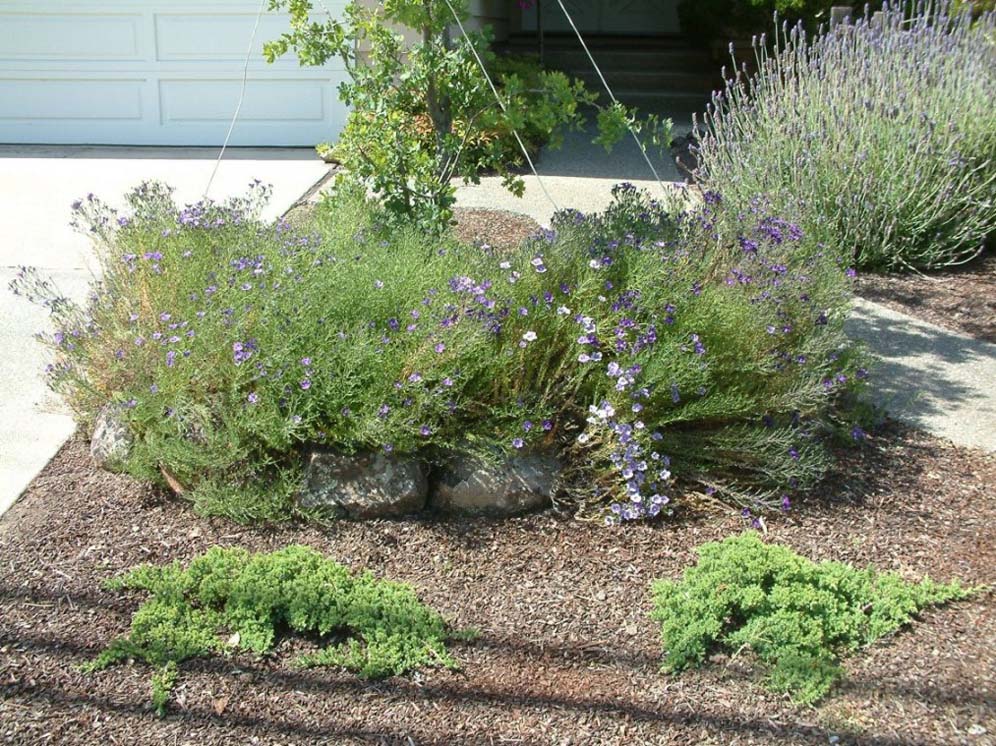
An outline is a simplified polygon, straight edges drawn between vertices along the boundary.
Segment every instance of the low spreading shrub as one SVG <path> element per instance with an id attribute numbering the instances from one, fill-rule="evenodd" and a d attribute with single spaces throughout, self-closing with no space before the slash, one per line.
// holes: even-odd
<path id="1" fill-rule="evenodd" d="M 590 216 L 568 211 L 555 216 L 553 229 L 504 254 L 394 226 L 361 194 L 340 193 L 320 206 L 312 235 L 253 217 L 262 189 L 237 202 L 174 208 L 167 189 L 146 184 L 131 194 L 129 214 L 113 215 L 93 196 L 80 202 L 77 213 L 99 242 L 104 275 L 86 306 L 75 306 L 26 272 L 14 289 L 50 304 L 58 330 L 45 338 L 58 352 L 49 379 L 87 423 L 109 401 L 119 405 L 135 440 L 126 470 L 159 482 L 163 470 L 179 481 L 200 511 L 245 521 L 275 519 L 294 511 L 294 495 L 301 481 L 300 448 L 315 443 L 348 452 L 378 450 L 435 459 L 458 450 L 491 459 L 538 447 L 561 449 L 583 489 L 573 492 L 597 511 L 610 504 L 609 521 L 659 514 L 675 489 L 711 493 L 751 509 L 787 505 L 789 491 L 819 479 L 827 463 L 823 437 L 841 424 L 834 405 L 864 374 L 841 328 L 849 301 L 849 270 L 790 222 L 755 202 L 745 214 L 728 211 L 716 194 L 692 212 L 678 212 L 623 184 L 606 213 Z"/>
<path id="2" fill-rule="evenodd" d="M 284 629 L 333 641 L 317 653 L 299 659 L 300 666 L 338 665 L 369 679 L 401 674 L 426 665 L 456 666 L 446 649 L 447 631 L 441 616 L 421 603 L 408 585 L 377 579 L 368 573 L 357 575 L 306 546 L 291 546 L 271 553 L 251 554 L 245 550 L 214 547 L 183 568 L 178 562 L 164 566 L 142 566 L 104 584 L 110 590 L 142 590 L 152 595 L 133 615 L 129 636 L 116 640 L 84 669 L 92 673 L 122 660 L 139 659 L 157 668 L 152 679 L 152 698 L 158 712 L 162 715 L 183 660 L 241 650 L 260 655 L 271 651 Z"/>
<path id="3" fill-rule="evenodd" d="M 925 607 L 967 597 L 971 593 L 956 582 L 942 586 L 926 579 L 918 584 L 909 583 L 896 574 L 857 569 L 838 562 L 815 563 L 781 546 L 764 543 L 755 532 L 748 532 L 722 541 L 705 544 L 698 548 L 699 561 L 678 582 L 663 580 L 653 584 L 654 618 L 661 623 L 662 642 L 666 652 L 666 670 L 679 671 L 702 663 L 708 654 L 719 649 L 737 654 L 748 649 L 770 669 L 767 684 L 775 691 L 788 693 L 798 703 L 812 703 L 824 696 L 842 675 L 840 658 L 906 625 Z"/>
<path id="4" fill-rule="evenodd" d="M 739 75 L 716 97 L 700 131 L 699 180 L 734 203 L 745 205 L 757 194 L 767 194 L 779 210 L 798 211 L 802 227 L 814 238 L 852 250 L 859 265 L 875 268 L 933 268 L 963 262 L 973 257 L 996 228 L 996 109 L 991 96 L 996 87 L 996 46 L 985 40 L 996 28 L 996 12 L 981 11 L 973 24 L 971 13 L 949 13 L 951 3 L 918 4 L 918 13 L 910 17 L 899 10 L 888 10 L 876 21 L 866 17 L 813 38 L 799 28 L 779 36 L 774 54 L 768 54 L 764 39 L 757 42 L 759 74 L 748 78 Z"/>

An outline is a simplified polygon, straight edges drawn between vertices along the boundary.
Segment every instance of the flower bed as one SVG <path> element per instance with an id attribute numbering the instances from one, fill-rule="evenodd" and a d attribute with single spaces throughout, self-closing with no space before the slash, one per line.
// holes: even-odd
<path id="1" fill-rule="evenodd" d="M 717 194 L 693 213 L 670 209 L 625 185 L 616 189 L 614 204 L 602 215 L 558 214 L 552 230 L 501 254 L 388 227 L 378 209 L 357 195 L 342 194 L 320 206 L 312 235 L 255 218 L 265 188 L 225 205 L 203 203 L 178 210 L 163 187 L 145 184 L 129 196 L 130 213 L 115 216 L 93 196 L 78 204 L 79 216 L 100 244 L 103 279 L 85 308 L 74 307 L 27 273 L 16 287 L 51 306 L 58 329 L 49 340 L 60 354 L 50 380 L 88 423 L 111 401 L 123 415 L 132 441 L 123 468 L 143 478 L 178 482 L 201 512 L 262 521 L 305 511 L 298 498 L 304 477 L 303 454 L 321 448 L 349 455 L 379 453 L 442 465 L 462 455 L 499 468 L 513 457 L 552 450 L 568 465 L 561 491 L 613 521 L 659 515 L 679 492 L 715 493 L 750 510 L 789 505 L 789 489 L 811 484 L 827 466 L 821 439 L 836 425 L 834 403 L 863 374 L 840 329 L 848 302 L 848 274 L 840 262 L 758 201 L 743 215 L 727 210 Z"/>
<path id="2" fill-rule="evenodd" d="M 939 268 L 970 260 L 996 229 L 996 112 L 991 93 L 996 87 L 996 12 L 981 10 L 975 20 L 956 3 L 892 7 L 875 18 L 867 16 L 814 37 L 798 28 L 778 34 L 775 52 L 768 54 L 764 37 L 756 41 L 760 72 L 755 76 L 737 75 L 714 100 L 714 107 L 706 115 L 698 150 L 698 181 L 744 207 L 757 193 L 767 194 L 780 209 L 798 210 L 802 226 L 813 236 L 853 253 L 859 265 L 879 269 Z"/>

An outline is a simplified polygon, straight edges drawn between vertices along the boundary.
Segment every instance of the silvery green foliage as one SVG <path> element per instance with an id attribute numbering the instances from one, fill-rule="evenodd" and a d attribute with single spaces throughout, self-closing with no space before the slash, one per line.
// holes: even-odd
<path id="1" fill-rule="evenodd" d="M 950 2 L 919 3 L 912 15 L 887 7 L 880 15 L 864 17 L 811 38 L 800 28 L 782 28 L 769 54 L 766 38 L 755 39 L 759 73 L 749 77 L 741 69 L 717 95 L 699 128 L 701 181 L 734 203 L 745 204 L 757 194 L 766 193 L 780 211 L 799 212 L 806 232 L 855 255 L 860 266 L 883 268 L 934 268 L 969 261 L 996 227 L 996 45 L 992 44 L 996 13 L 988 11 L 976 15 L 952 10 Z"/>

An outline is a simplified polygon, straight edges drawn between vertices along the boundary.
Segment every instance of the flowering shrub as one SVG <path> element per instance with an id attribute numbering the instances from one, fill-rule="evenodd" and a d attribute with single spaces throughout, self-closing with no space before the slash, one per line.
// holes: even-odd
<path id="1" fill-rule="evenodd" d="M 86 422 L 109 400 L 122 406 L 136 439 L 127 470 L 158 481 L 163 469 L 182 484 L 199 509 L 248 521 L 286 516 L 301 476 L 297 449 L 310 442 L 352 451 L 417 452 L 429 460 L 454 449 L 493 459 L 525 448 L 560 448 L 570 458 L 584 503 L 615 521 L 665 512 L 675 489 L 714 492 L 749 509 L 787 505 L 787 491 L 818 479 L 826 462 L 820 437 L 832 423 L 834 399 L 863 375 L 841 331 L 848 296 L 846 269 L 814 245 L 795 224 L 769 213 L 759 200 L 741 215 L 729 212 L 715 194 L 696 212 L 674 212 L 628 185 L 616 187 L 614 204 L 601 216 L 562 211 L 551 230 L 504 254 L 387 225 L 383 211 L 359 193 L 340 193 L 320 206 L 312 235 L 258 220 L 254 213 L 266 191 L 257 185 L 247 198 L 224 204 L 202 203 L 177 210 L 163 186 L 143 185 L 129 196 L 130 214 L 117 216 L 92 196 L 78 204 L 78 216 L 99 241 L 104 275 L 86 307 L 73 306 L 27 271 L 14 289 L 50 305 L 57 329 L 47 340 L 59 353 L 49 378 Z"/>
<path id="2" fill-rule="evenodd" d="M 996 230 L 996 110 L 991 101 L 996 86 L 996 47 L 984 40 L 996 27 L 996 12 L 982 11 L 973 25 L 970 13 L 947 14 L 951 5 L 941 1 L 909 19 L 899 10 L 886 10 L 879 25 L 867 17 L 812 38 L 799 28 L 780 37 L 775 54 L 768 55 L 764 38 L 757 43 L 759 74 L 750 80 L 738 75 L 714 101 L 714 107 L 706 114 L 699 155 L 701 181 L 737 204 L 745 204 L 756 194 L 768 194 L 781 209 L 801 210 L 802 225 L 810 235 L 853 251 L 860 266 L 891 268 L 932 268 L 965 261 L 977 253 L 984 240 Z"/>

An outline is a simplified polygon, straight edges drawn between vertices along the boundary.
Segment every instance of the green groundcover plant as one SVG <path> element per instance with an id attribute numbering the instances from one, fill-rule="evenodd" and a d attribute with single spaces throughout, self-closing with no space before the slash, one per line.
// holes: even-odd
<path id="1" fill-rule="evenodd" d="M 767 194 L 778 210 L 798 211 L 803 229 L 816 239 L 852 248 L 858 264 L 869 268 L 928 269 L 964 262 L 975 256 L 996 227 L 996 111 L 991 92 L 996 89 L 996 46 L 987 40 L 996 28 L 996 12 L 979 10 L 974 22 L 971 13 L 953 11 L 949 2 L 918 3 L 912 14 L 889 8 L 876 20 L 866 16 L 813 38 L 801 28 L 781 31 L 770 55 L 764 38 L 757 42 L 759 73 L 755 76 L 738 75 L 714 101 L 700 130 L 699 180 L 732 202 L 745 206 L 756 194 Z"/>
<path id="2" fill-rule="evenodd" d="M 214 547 L 192 561 L 185 569 L 179 562 L 164 566 L 141 566 L 104 584 L 108 590 L 141 590 L 151 595 L 134 614 L 128 636 L 116 640 L 84 669 L 90 673 L 126 659 L 140 659 L 153 666 L 152 697 L 158 713 L 163 714 L 182 662 L 191 658 L 244 651 L 262 655 L 271 651 L 284 631 L 321 638 L 326 644 L 319 652 L 299 658 L 300 666 L 340 666 L 369 679 L 399 675 L 423 666 L 456 667 L 444 644 L 450 636 L 440 615 L 420 602 L 409 585 L 378 579 L 368 573 L 357 575 L 306 546 L 292 546 L 269 553 L 253 553 L 240 549 Z"/>
<path id="3" fill-rule="evenodd" d="M 162 482 L 164 470 L 180 483 L 199 511 L 249 521 L 280 519 L 294 513 L 304 447 L 414 455 L 434 464 L 456 450 L 492 460 L 542 447 L 560 451 L 581 488 L 567 491 L 612 521 L 666 513 L 674 490 L 712 493 L 749 510 L 788 507 L 791 491 L 819 480 L 829 462 L 824 442 L 835 432 L 863 435 L 836 407 L 866 375 L 843 331 L 852 270 L 759 200 L 743 213 L 728 210 L 715 193 L 690 212 L 654 200 L 627 184 L 616 188 L 614 204 L 603 214 L 559 213 L 551 229 L 502 254 L 395 225 L 361 193 L 340 193 L 320 205 L 310 234 L 256 218 L 265 188 L 230 203 L 175 207 L 168 189 L 147 183 L 130 194 L 128 211 L 114 214 L 93 195 L 77 203 L 77 221 L 97 239 L 103 275 L 86 304 L 72 305 L 48 282 L 26 269 L 12 287 L 51 308 L 56 330 L 42 337 L 57 353 L 48 378 L 87 424 L 112 401 L 135 437 L 125 470 L 142 478 Z"/>
<path id="4" fill-rule="evenodd" d="M 774 691 L 788 693 L 796 703 L 813 703 L 825 695 L 842 675 L 841 658 L 905 626 L 925 607 L 967 597 L 972 592 L 955 582 L 944 586 L 928 579 L 910 584 L 895 573 L 880 573 L 870 569 L 860 570 L 839 562 L 815 563 L 782 546 L 763 542 L 755 531 L 698 547 L 698 564 L 686 570 L 680 581 L 659 580 L 653 585 L 653 618 L 660 622 L 667 671 L 677 672 L 702 663 L 710 652 L 722 650 L 737 654 L 749 649 L 769 670 L 766 684 Z"/>

